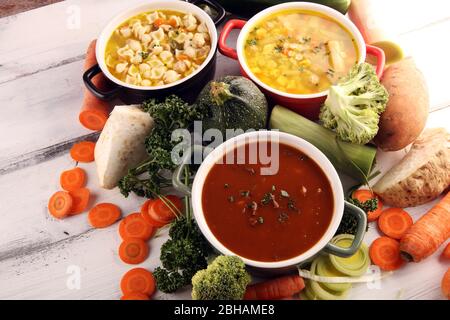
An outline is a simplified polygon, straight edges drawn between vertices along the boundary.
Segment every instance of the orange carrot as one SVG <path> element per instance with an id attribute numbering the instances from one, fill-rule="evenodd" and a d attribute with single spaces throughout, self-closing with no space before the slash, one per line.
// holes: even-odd
<path id="1" fill-rule="evenodd" d="M 244 300 L 273 300 L 287 298 L 293 295 L 302 291 L 305 286 L 303 279 L 298 275 L 288 275 L 248 286 L 244 296 Z"/>
<path id="2" fill-rule="evenodd" d="M 399 269 L 403 264 L 404 261 L 401 259 L 400 252 L 399 244 L 396 240 L 386 237 L 381 237 L 373 241 L 369 251 L 370 257 L 372 262 L 383 270 L 387 271 L 391 271 Z"/>
<path id="3" fill-rule="evenodd" d="M 78 162 L 90 162 L 94 161 L 94 157 L 95 143 L 90 141 L 83 141 L 77 143 L 73 145 L 70 151 L 70 156 L 71 154 L 72 159 Z"/>
<path id="4" fill-rule="evenodd" d="M 144 294 L 138 293 L 130 293 L 130 294 L 122 296 L 120 299 L 121 300 L 150 300 L 150 298 Z"/>
<path id="5" fill-rule="evenodd" d="M 157 18 L 153 23 L 154 26 L 158 28 L 162 25 L 166 23 L 164 19 L 160 18 Z"/>
<path id="6" fill-rule="evenodd" d="M 189 58 L 187 55 L 183 54 L 179 54 L 178 56 L 177 54 L 177 59 L 180 60 L 188 60 Z"/>
<path id="7" fill-rule="evenodd" d="M 111 109 L 110 105 L 105 101 L 99 99 L 85 88 L 84 91 L 84 98 L 79 116 L 79 120 L 82 125 L 88 129 L 93 130 L 102 130 L 109 116 Z M 97 63 L 95 52 L 96 40 L 93 40 L 90 44 L 87 50 L 84 66 L 84 71 L 85 71 L 93 66 Z M 108 82 L 106 77 L 101 73 L 92 79 L 93 84 L 103 90 L 108 89 Z"/>
<path id="8" fill-rule="evenodd" d="M 86 182 L 86 175 L 84 170 L 78 167 L 62 172 L 60 176 L 60 184 L 63 189 L 67 191 L 72 191 L 84 187 Z"/>
<path id="9" fill-rule="evenodd" d="M 378 205 L 376 210 L 368 212 L 368 221 L 371 222 L 376 221 L 381 214 L 382 213 L 383 203 L 382 203 L 380 198 L 369 190 L 358 190 L 354 192 L 353 191 L 352 198 L 353 198 L 363 203 L 367 201 L 376 197 L 378 200 Z"/>
<path id="10" fill-rule="evenodd" d="M 399 240 L 413 224 L 413 220 L 409 214 L 404 210 L 400 208 L 390 208 L 383 211 L 378 220 L 378 225 L 380 229 L 386 236 Z"/>
<path id="11" fill-rule="evenodd" d="M 121 211 L 119 207 L 113 204 L 109 203 L 100 203 L 93 207 L 89 212 L 88 216 L 88 220 L 91 226 L 95 228 L 104 228 L 109 226 L 115 223 L 119 219 L 121 215 Z"/>
<path id="12" fill-rule="evenodd" d="M 151 297 L 155 291 L 156 288 L 155 279 L 151 272 L 143 268 L 134 268 L 125 273 L 121 280 L 120 286 L 124 297 L 133 293 L 139 293 Z"/>
<path id="13" fill-rule="evenodd" d="M 73 203 L 72 208 L 69 214 L 74 215 L 79 214 L 85 211 L 88 205 L 90 196 L 90 192 L 89 189 L 85 188 L 81 188 L 69 192 L 73 200 Z"/>
<path id="14" fill-rule="evenodd" d="M 177 20 L 176 22 L 175 18 L 171 17 L 167 22 L 170 26 L 175 27 L 173 28 L 177 27 Z"/>
<path id="15" fill-rule="evenodd" d="M 140 212 L 145 221 L 156 229 L 157 228 L 163 227 L 164 225 L 163 223 L 159 223 L 155 221 L 150 217 L 149 212 L 149 207 L 152 206 L 155 201 L 154 199 L 148 199 L 141 207 L 141 208 Z"/>
<path id="16" fill-rule="evenodd" d="M 443 259 L 447 259 L 450 260 L 450 244 L 449 242 L 443 251 L 441 255 L 441 256 Z"/>
<path id="17" fill-rule="evenodd" d="M 181 199 L 176 196 L 172 195 L 167 195 L 162 199 L 160 198 L 155 200 L 148 208 L 148 214 L 151 220 L 162 226 L 166 225 L 173 221 L 177 216 L 181 214 L 182 207 L 182 203 Z"/>
<path id="18" fill-rule="evenodd" d="M 133 238 L 139 238 L 146 241 L 150 239 L 154 235 L 156 228 L 149 224 L 143 217 L 139 212 L 130 214 L 123 219 L 122 220 L 119 225 L 119 233 L 122 239 Z"/>
<path id="19" fill-rule="evenodd" d="M 59 191 L 55 193 L 54 193 L 49 200 L 48 205 L 48 209 L 51 215 L 56 218 L 60 219 L 64 218 L 69 215 L 73 205 L 73 200 L 69 193 L 63 191 Z"/>
<path id="20" fill-rule="evenodd" d="M 450 269 L 449 267 L 444 276 L 441 283 L 441 286 L 442 292 L 444 296 L 444 297 L 450 300 Z"/>
<path id="21" fill-rule="evenodd" d="M 403 257 L 408 260 L 413 260 L 414 262 L 418 262 L 433 254 L 450 236 L 450 193 L 449 191 L 440 202 L 424 215 L 414 224 L 408 230 L 402 238 L 400 242 L 400 247 Z"/>
<path id="22" fill-rule="evenodd" d="M 148 256 L 149 252 L 149 248 L 148 244 L 141 239 L 135 238 L 130 238 L 123 240 L 119 248 L 119 256 L 123 262 L 130 264 L 138 264 L 144 262 Z"/>

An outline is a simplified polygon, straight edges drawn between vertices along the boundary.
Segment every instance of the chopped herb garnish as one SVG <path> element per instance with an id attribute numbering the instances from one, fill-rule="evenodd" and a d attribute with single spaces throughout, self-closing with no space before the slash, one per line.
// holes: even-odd
<path id="1" fill-rule="evenodd" d="M 298 69 L 299 72 L 303 73 L 305 69 L 304 70 L 304 66 L 300 66 Z"/>
<path id="2" fill-rule="evenodd" d="M 335 71 L 334 70 L 330 68 L 331 69 L 328 69 L 326 73 L 327 73 L 327 75 L 331 76 L 329 77 L 334 77 L 335 73 Z"/>
<path id="3" fill-rule="evenodd" d="M 148 58 L 149 54 L 150 53 L 146 51 L 142 51 L 139 53 L 142 58 L 143 60 L 144 58 L 144 60 Z"/>
<path id="4" fill-rule="evenodd" d="M 255 39 L 250 39 L 248 40 L 247 41 L 247 45 L 253 46 L 257 45 L 257 40 Z"/>
<path id="5" fill-rule="evenodd" d="M 252 210 L 255 211 L 256 211 L 258 206 L 256 202 L 254 201 L 250 203 L 248 205 L 247 203 L 247 208 Z"/>
<path id="6" fill-rule="evenodd" d="M 281 190 L 280 193 L 282 197 L 289 198 L 290 196 L 288 192 L 284 190 Z"/>
<path id="7" fill-rule="evenodd" d="M 305 44 L 311 41 L 311 37 L 306 37 L 306 36 L 302 38 L 302 42 Z"/>
<path id="8" fill-rule="evenodd" d="M 261 202 L 263 205 L 268 205 L 272 200 L 272 194 L 270 193 L 266 193 L 266 195 L 265 193 L 262 199 Z"/>
<path id="9" fill-rule="evenodd" d="M 250 191 L 246 190 L 242 191 L 241 190 L 240 195 L 243 197 L 249 197 L 250 195 Z"/>
<path id="10" fill-rule="evenodd" d="M 282 52 L 283 48 L 281 45 L 278 45 L 273 49 L 278 53 Z"/>
<path id="11" fill-rule="evenodd" d="M 289 199 L 288 203 L 288 207 L 289 209 L 298 213 L 299 213 L 299 209 L 296 207 L 295 202 L 294 200 L 290 199 Z"/>
<path id="12" fill-rule="evenodd" d="M 282 223 L 286 222 L 289 218 L 289 215 L 283 212 L 279 214 L 278 219 L 279 222 Z"/>

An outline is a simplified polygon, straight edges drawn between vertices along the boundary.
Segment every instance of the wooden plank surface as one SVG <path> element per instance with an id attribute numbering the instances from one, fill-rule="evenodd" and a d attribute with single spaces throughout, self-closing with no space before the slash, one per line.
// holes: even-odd
<path id="1" fill-rule="evenodd" d="M 75 165 L 66 152 L 73 141 L 86 138 L 95 139 L 95 135 L 84 129 L 76 122 L 82 98 L 82 63 L 86 47 L 111 17 L 121 10 L 143 1 L 102 1 L 100 11 L 98 2 L 82 0 L 63 2 L 0 19 L 0 136 L 0 217 L 0 299 L 116 299 L 120 296 L 118 282 L 122 274 L 131 267 L 120 262 L 117 255 L 119 238 L 114 227 L 104 230 L 93 230 L 88 226 L 85 214 L 62 221 L 56 221 L 48 216 L 46 205 L 48 196 L 58 188 L 58 177 L 60 172 Z M 449 11 L 433 10 L 431 5 L 421 6 L 424 15 L 414 15 L 414 0 L 410 6 L 411 17 L 416 17 L 413 22 L 407 19 L 398 35 L 401 43 L 414 57 L 426 76 L 430 89 L 432 108 L 428 127 L 442 126 L 450 130 L 450 94 L 447 77 L 450 72 L 450 64 L 445 57 L 450 45 L 445 40 L 450 30 Z M 420 264 L 412 264 L 382 281 L 379 288 L 369 288 L 364 285 L 354 286 L 350 299 L 440 299 L 439 281 L 448 265 L 433 257 Z M 133 196 L 125 200 L 117 190 L 105 191 L 98 188 L 93 165 L 83 165 L 89 176 L 88 186 L 94 193 L 94 202 L 110 201 L 120 205 L 124 213 L 136 211 L 142 201 Z M 236 63 L 220 55 L 217 62 L 217 75 L 239 73 Z M 151 269 L 158 265 L 159 247 L 164 240 L 164 235 L 151 242 L 151 257 L 142 265 Z M 380 169 L 386 170 L 405 154 L 401 151 L 394 154 L 378 154 Z M 71 275 L 78 267 L 81 275 L 80 288 L 70 288 L 67 283 Z M 189 297 L 189 291 L 174 295 L 158 295 L 160 299 Z M 430 204 L 409 211 L 416 218 L 429 208 Z M 372 227 L 366 239 L 367 244 L 378 234 Z"/>

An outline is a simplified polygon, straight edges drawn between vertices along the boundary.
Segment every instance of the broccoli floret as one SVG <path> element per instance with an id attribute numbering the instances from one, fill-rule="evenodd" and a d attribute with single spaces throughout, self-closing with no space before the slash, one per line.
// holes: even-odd
<path id="1" fill-rule="evenodd" d="M 193 290 L 192 291 L 192 298 L 195 300 L 241 300 L 243 297 L 247 286 L 251 280 L 250 275 L 246 272 L 244 263 L 241 259 L 235 256 L 219 256 L 205 269 L 197 272 L 192 279 Z"/>
<path id="2" fill-rule="evenodd" d="M 342 78 L 338 83 L 330 88 L 328 97 L 321 110 L 320 119 L 323 125 L 327 128 L 335 131 L 338 137 L 343 141 L 361 144 L 365 144 L 372 140 L 376 135 L 379 127 L 380 114 L 384 112 L 389 98 L 388 93 L 381 83 L 380 83 L 373 67 L 367 63 L 363 63 L 354 66 L 346 77 Z"/>

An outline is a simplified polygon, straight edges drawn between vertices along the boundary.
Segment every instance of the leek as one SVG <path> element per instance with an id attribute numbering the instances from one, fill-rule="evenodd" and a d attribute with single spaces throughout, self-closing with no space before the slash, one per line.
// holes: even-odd
<path id="1" fill-rule="evenodd" d="M 289 133 L 299 137 L 311 143 L 324 153 L 336 169 L 337 171 L 345 173 L 362 183 L 366 183 L 374 167 L 377 148 L 370 146 L 337 141 L 335 133 L 314 122 L 309 120 L 294 112 L 281 106 L 275 106 L 270 117 L 270 125 L 271 129 L 277 129 L 283 132 Z"/>

